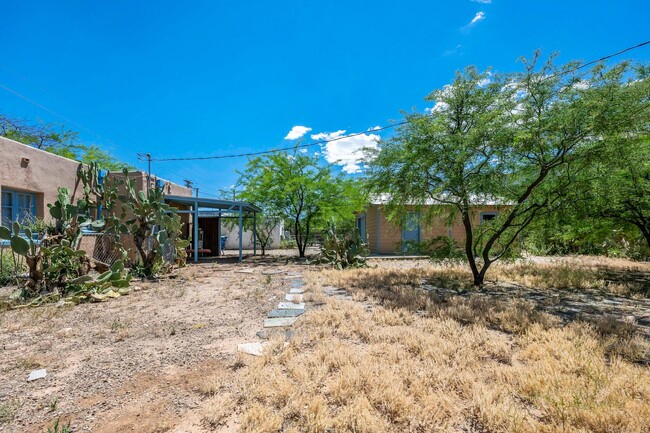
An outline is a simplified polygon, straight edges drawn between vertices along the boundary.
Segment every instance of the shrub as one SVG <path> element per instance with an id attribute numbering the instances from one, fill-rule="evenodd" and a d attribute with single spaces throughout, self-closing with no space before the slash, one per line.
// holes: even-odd
<path id="1" fill-rule="evenodd" d="M 336 226 L 332 223 L 328 229 L 324 232 L 324 239 L 323 246 L 321 251 L 314 261 L 317 263 L 325 263 L 341 269 L 366 267 L 366 257 L 369 253 L 367 246 L 362 240 L 358 230 L 354 229 L 344 234 L 337 233 Z"/>

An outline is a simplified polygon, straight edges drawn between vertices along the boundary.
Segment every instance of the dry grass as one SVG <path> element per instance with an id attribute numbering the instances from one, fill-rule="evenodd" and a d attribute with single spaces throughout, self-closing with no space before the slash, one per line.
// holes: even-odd
<path id="1" fill-rule="evenodd" d="M 583 325 L 549 329 L 533 324 L 524 335 L 513 338 L 478 325 L 464 326 L 452 319 L 418 317 L 408 312 L 378 308 L 371 313 L 351 302 L 334 301 L 320 311 L 310 313 L 302 324 L 303 338 L 253 364 L 246 372 L 246 406 L 242 426 L 243 432 L 306 431 L 312 432 L 345 431 L 356 432 L 457 431 L 470 427 L 473 431 L 498 432 L 648 431 L 644 420 L 650 419 L 650 375 L 647 369 L 616 358 L 608 363 L 595 330 Z"/>
<path id="2" fill-rule="evenodd" d="M 534 289 L 595 290 L 621 295 L 641 295 L 650 296 L 648 289 L 650 285 L 650 264 L 620 259 L 612 259 L 602 258 L 598 261 L 589 257 L 583 260 L 576 258 L 553 259 L 540 263 L 523 260 L 515 262 L 498 262 L 492 265 L 488 271 L 486 281 L 487 285 L 498 283 L 511 283 Z M 390 264 L 382 264 L 381 269 L 385 271 L 375 276 L 373 270 L 366 270 L 369 276 L 374 275 L 363 288 L 373 287 L 377 283 L 384 285 L 396 282 L 400 284 L 419 285 L 424 279 L 436 285 L 452 289 L 463 290 L 471 289 L 472 274 L 466 263 L 456 262 L 433 264 L 426 262 L 416 267 L 404 268 L 401 262 Z M 645 277 L 645 284 L 637 279 L 626 279 L 625 275 L 630 272 L 642 273 Z M 347 276 L 344 272 L 340 277 L 342 283 L 346 283 Z M 351 284 L 356 284 L 359 279 L 355 279 Z"/>
<path id="3" fill-rule="evenodd" d="M 321 272 L 308 278 L 312 288 L 328 284 L 353 288 L 354 297 L 364 303 L 327 298 L 325 307 L 302 316 L 296 337 L 286 346 L 278 340 L 264 358 L 251 360 L 242 371 L 242 403 L 241 432 L 465 432 L 647 432 L 650 415 L 650 370 L 627 360 L 623 356 L 633 359 L 638 353 L 620 353 L 622 349 L 611 349 L 614 343 L 629 347 L 638 337 L 628 326 L 604 321 L 596 325 L 576 322 L 564 327 L 553 316 L 535 311 L 527 301 L 492 302 L 478 297 L 452 298 L 444 303 L 410 287 L 432 277 L 428 269 L 403 270 L 368 269 L 340 272 Z M 443 277 L 454 276 L 458 269 L 447 269 Z"/>

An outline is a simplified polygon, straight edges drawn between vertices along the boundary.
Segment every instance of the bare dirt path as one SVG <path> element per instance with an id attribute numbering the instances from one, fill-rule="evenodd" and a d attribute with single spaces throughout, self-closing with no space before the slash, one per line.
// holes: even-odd
<path id="1" fill-rule="evenodd" d="M 0 313 L 0 418 L 0 432 L 44 432 L 59 417 L 64 421 L 70 420 L 74 431 L 111 432 L 205 432 L 199 408 L 210 395 L 210 382 L 227 383 L 238 367 L 237 344 L 254 339 L 264 317 L 286 292 L 286 282 L 281 275 L 264 275 L 270 269 L 294 272 L 303 267 L 280 261 L 252 259 L 242 265 L 210 264 L 194 265 L 180 270 L 175 278 L 137 285 L 130 295 L 100 304 L 87 304 L 71 307 L 45 307 Z M 47 378 L 32 382 L 26 382 L 29 372 L 37 368 L 47 368 Z"/>

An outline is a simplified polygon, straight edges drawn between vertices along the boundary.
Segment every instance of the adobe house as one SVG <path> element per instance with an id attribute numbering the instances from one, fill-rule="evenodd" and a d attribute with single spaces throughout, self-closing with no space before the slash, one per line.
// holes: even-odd
<path id="1" fill-rule="evenodd" d="M 15 221 L 22 221 L 31 216 L 48 221 L 51 218 L 46 204 L 55 202 L 57 198 L 57 188 L 66 187 L 71 191 L 71 201 L 76 201 L 83 193 L 83 187 L 77 175 L 80 162 L 56 155 L 0 136 L 0 202 L 1 216 L 0 225 L 9 226 Z M 143 191 L 155 187 L 162 188 L 170 205 L 176 208 L 184 224 L 184 237 L 192 237 L 194 241 L 191 251 L 197 261 L 199 252 L 219 256 L 221 248 L 218 240 L 221 233 L 221 218 L 232 214 L 236 218 L 255 218 L 260 209 L 248 203 L 192 197 L 192 189 L 138 171 L 131 171 L 128 178 L 135 180 L 136 190 Z M 80 247 L 93 257 L 107 250 L 106 246 L 98 243 L 96 234 L 88 233 L 82 239 Z M 124 178 L 123 172 L 101 172 L 99 178 Z M 240 239 L 239 246 L 241 261 L 243 244 Z M 238 238 L 242 238 L 244 233 L 240 228 Z M 214 213 L 204 214 L 205 209 Z M 256 252 L 256 244 L 253 240 L 254 252 Z M 202 240 L 206 237 L 204 246 Z M 121 242 L 129 242 L 125 239 Z"/>
<path id="2" fill-rule="evenodd" d="M 452 224 L 447 224 L 448 214 L 445 214 L 444 205 L 436 204 L 430 204 L 426 206 L 437 206 L 441 207 L 440 215 L 435 216 L 429 224 L 422 220 L 422 212 L 413 207 L 409 209 L 402 224 L 394 220 L 388 220 L 386 212 L 383 208 L 385 201 L 381 198 L 372 201 L 365 211 L 357 215 L 357 225 L 363 240 L 368 244 L 371 254 L 399 254 L 403 252 L 407 242 L 420 242 L 444 236 L 452 239 L 459 247 L 465 239 L 465 232 L 460 216 L 456 217 Z M 489 202 L 485 204 L 478 204 L 474 206 L 473 219 L 473 225 L 477 225 L 484 221 L 495 218 L 504 206 Z"/>
<path id="3" fill-rule="evenodd" d="M 1 225 L 9 226 L 13 221 L 19 221 L 30 215 L 41 219 L 50 220 L 47 204 L 57 201 L 57 187 L 67 187 L 71 193 L 71 198 L 74 202 L 81 196 L 83 186 L 77 176 L 80 162 L 53 154 L 6 138 L 0 137 L 0 204 L 2 211 Z M 152 176 L 151 183 L 163 188 L 166 194 L 184 196 L 191 196 L 193 190 Z M 138 171 L 129 172 L 129 178 L 135 179 L 137 190 L 146 190 L 148 174 Z M 122 172 L 104 172 L 103 175 L 109 177 L 123 177 Z"/>

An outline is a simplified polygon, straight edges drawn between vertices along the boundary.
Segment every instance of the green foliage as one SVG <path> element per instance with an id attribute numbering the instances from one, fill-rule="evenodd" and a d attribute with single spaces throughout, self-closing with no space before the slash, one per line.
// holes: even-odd
<path id="1" fill-rule="evenodd" d="M 297 244 L 296 244 L 295 240 L 291 239 L 283 239 L 280 241 L 280 245 L 279 248 L 282 249 L 293 249 L 297 248 Z"/>
<path id="2" fill-rule="evenodd" d="M 16 281 L 16 276 L 23 271 L 22 262 L 17 261 L 15 257 L 12 253 L 10 247 L 8 248 L 0 248 L 0 286 L 3 286 L 12 283 Z M 4 239 L 1 235 L 0 239 Z"/>
<path id="3" fill-rule="evenodd" d="M 339 269 L 356 268 L 360 268 L 367 267 L 366 258 L 369 253 L 369 249 L 362 239 L 357 229 L 351 228 L 342 231 L 337 229 L 335 223 L 331 223 L 323 234 L 324 238 L 324 242 L 321 251 L 314 261 L 316 263 L 321 263 L 330 265 Z"/>
<path id="4" fill-rule="evenodd" d="M 100 229 L 105 222 L 92 220 L 88 215 L 92 205 L 89 199 L 78 200 L 76 204 L 71 203 L 69 189 L 59 187 L 56 203 L 47 205 L 54 222 L 42 237 L 40 247 L 36 242 L 30 228 L 14 222 L 11 231 L 5 227 L 0 228 L 0 238 L 9 240 L 15 263 L 15 256 L 23 257 L 27 266 L 29 275 L 21 288 L 20 298 L 39 303 L 46 297 L 55 296 L 59 298 L 71 295 L 80 300 L 100 297 L 111 288 L 127 289 L 131 277 L 124 268 L 123 260 L 116 261 L 111 269 L 95 279 L 87 275 L 91 269 L 90 261 L 83 250 L 78 250 L 82 227 L 92 226 Z"/>
<path id="5" fill-rule="evenodd" d="M 454 240 L 446 236 L 439 236 L 434 238 L 421 241 L 411 241 L 407 242 L 404 248 L 404 254 L 412 254 L 425 255 L 431 257 L 432 260 L 436 261 L 452 259 L 459 259 L 464 257 L 463 251 L 459 249 Z"/>
<path id="6" fill-rule="evenodd" d="M 65 424 L 61 423 L 60 419 L 58 419 L 54 422 L 53 426 L 49 427 L 45 433 L 70 433 L 72 432 L 69 421 Z"/>
<path id="7" fill-rule="evenodd" d="M 333 176 L 330 165 L 324 166 L 319 165 L 318 159 L 296 151 L 292 153 L 276 153 L 249 160 L 245 171 L 241 173 L 239 182 L 245 190 L 238 196 L 242 199 L 256 204 L 263 208 L 267 217 L 281 217 L 295 239 L 300 257 L 304 257 L 306 247 L 311 241 L 315 231 L 325 228 L 333 218 L 336 222 L 353 219 L 356 212 L 360 211 L 365 203 L 365 197 L 355 181 L 339 176 Z"/>
<path id="8" fill-rule="evenodd" d="M 634 71 L 625 63 L 606 69 L 600 65 L 587 72 L 578 71 L 575 63 L 555 67 L 552 58 L 540 66 L 537 55 L 530 61 L 524 61 L 524 71 L 516 74 L 481 72 L 471 67 L 457 74 L 453 83 L 431 94 L 427 99 L 437 105 L 430 114 L 407 114 L 407 122 L 392 139 L 383 142 L 381 148 L 368 154 L 370 167 L 368 181 L 370 191 L 376 195 L 389 193 L 388 212 L 394 217 L 404 213 L 409 205 L 425 212 L 428 219 L 440 211 L 450 212 L 449 218 L 460 216 L 465 230 L 465 251 L 476 285 L 481 285 L 491 264 L 508 255 L 524 229 L 542 215 L 567 207 L 577 187 L 576 176 L 588 166 L 604 137 L 617 137 L 636 132 L 638 124 L 649 117 L 648 103 L 636 93 Z M 477 226 L 473 223 L 476 205 L 495 204 L 499 206 L 499 218 Z"/>
<path id="9" fill-rule="evenodd" d="M 117 234 L 128 234 L 132 236 L 139 256 L 138 268 L 143 276 L 151 277 L 165 268 L 164 249 L 166 245 L 174 249 L 171 253 L 177 260 L 184 261 L 185 255 L 185 248 L 189 245 L 189 241 L 180 238 L 182 225 L 179 215 L 173 212 L 173 208 L 164 202 L 164 192 L 160 188 L 149 189 L 146 193 L 137 190 L 135 179 L 129 178 L 128 171 L 123 170 L 124 179 L 118 179 L 111 187 L 116 190 L 121 188 L 124 192 L 117 195 L 122 207 L 120 215 L 112 214 L 109 218 L 108 231 Z"/>
<path id="10" fill-rule="evenodd" d="M 86 163 L 97 162 L 105 169 L 112 171 L 118 171 L 124 168 L 132 169 L 134 167 L 120 161 L 109 153 L 95 145 L 87 145 L 78 142 L 78 132 L 66 129 L 63 125 L 50 124 L 42 122 L 31 122 L 14 118 L 0 113 L 0 135 L 8 138 L 54 154 Z"/>

